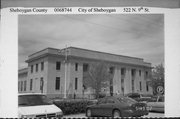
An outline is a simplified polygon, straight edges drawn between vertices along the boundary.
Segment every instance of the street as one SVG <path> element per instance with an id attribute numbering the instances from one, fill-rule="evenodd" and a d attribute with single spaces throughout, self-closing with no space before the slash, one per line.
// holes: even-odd
<path id="1" fill-rule="evenodd" d="M 147 115 L 142 117 L 164 117 L 164 113 L 160 113 L 151 112 Z M 82 113 L 78 114 L 66 115 L 63 117 L 68 118 L 72 117 L 79 118 L 86 118 L 85 113 Z"/>

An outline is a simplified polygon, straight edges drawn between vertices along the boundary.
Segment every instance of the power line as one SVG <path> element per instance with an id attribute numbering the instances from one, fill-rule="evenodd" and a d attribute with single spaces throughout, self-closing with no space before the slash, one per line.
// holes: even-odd
<path id="1" fill-rule="evenodd" d="M 116 30 L 116 31 L 119 30 L 123 32 L 130 33 L 128 34 L 133 33 L 128 30 L 126 30 L 122 27 L 120 27 L 124 29 L 121 29 L 118 27 L 119 28 L 111 26 L 97 23 L 93 22 L 92 22 L 78 18 L 72 17 L 65 15 L 61 15 L 63 16 L 71 19 L 80 21 L 91 24 L 100 26 L 106 28 Z M 153 37 L 152 34 L 151 34 L 144 32 L 143 33 L 139 31 L 140 32 L 136 31 L 136 33 L 143 34 L 150 37 Z M 131 20 L 127 20 L 127 19 L 122 20 L 122 18 L 115 17 L 113 16 L 115 18 L 124 22 L 126 22 L 130 21 L 132 24 L 132 21 Z M 143 25 L 138 22 L 135 23 L 138 24 L 141 26 Z M 109 18 L 109 15 L 105 15 L 108 16 Z M 112 19 L 112 16 L 110 16 L 111 17 Z M 156 24 L 155 26 L 157 26 Z"/>
<path id="2" fill-rule="evenodd" d="M 96 25 L 106 28 L 110 29 L 108 28 L 118 31 L 116 30 L 120 30 L 124 32 L 130 33 L 130 32 L 124 29 L 116 28 L 118 27 L 113 27 L 108 25 L 100 24 L 93 22 L 88 21 L 81 19 L 68 16 L 64 15 L 62 16 L 72 19 L 81 21 L 92 24 Z"/>

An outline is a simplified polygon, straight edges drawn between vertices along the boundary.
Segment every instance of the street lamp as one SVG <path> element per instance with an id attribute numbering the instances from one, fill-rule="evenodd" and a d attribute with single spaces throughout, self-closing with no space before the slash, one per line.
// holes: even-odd
<path id="1" fill-rule="evenodd" d="M 64 59 L 65 67 L 65 80 L 64 93 L 64 98 L 67 98 L 66 90 L 66 86 L 67 74 L 67 69 L 68 61 L 67 63 L 68 55 L 67 44 L 65 50 L 64 48 L 65 54 L 65 61 Z M 62 51 L 63 50 L 58 51 L 61 53 Z"/>
<path id="2" fill-rule="evenodd" d="M 65 85 L 64 94 L 64 98 L 67 98 L 66 91 L 66 87 L 67 73 L 67 66 L 68 64 L 67 59 L 68 55 L 67 52 L 68 54 L 67 47 L 66 45 L 65 52 L 65 62 L 64 60 L 65 64 Z"/>

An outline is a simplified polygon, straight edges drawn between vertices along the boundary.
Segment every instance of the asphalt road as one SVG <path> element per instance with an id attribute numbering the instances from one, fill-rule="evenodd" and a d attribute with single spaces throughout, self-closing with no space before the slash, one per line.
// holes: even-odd
<path id="1" fill-rule="evenodd" d="M 85 113 L 80 113 L 82 114 L 78 114 L 66 115 L 63 117 L 67 118 L 73 117 L 76 118 L 86 118 Z M 164 117 L 164 113 L 153 113 L 151 112 L 147 115 L 142 117 Z"/>

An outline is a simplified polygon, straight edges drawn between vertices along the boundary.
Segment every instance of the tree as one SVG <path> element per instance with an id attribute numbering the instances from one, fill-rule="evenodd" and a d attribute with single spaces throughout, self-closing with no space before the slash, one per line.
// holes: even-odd
<path id="1" fill-rule="evenodd" d="M 153 68 L 152 73 L 151 80 L 147 83 L 153 88 L 153 92 L 155 95 L 158 94 L 157 89 L 158 86 L 162 86 L 164 89 L 164 66 L 162 64 L 158 64 L 160 65 L 157 65 Z M 164 94 L 164 90 L 163 93 L 161 94 Z"/>
<path id="2" fill-rule="evenodd" d="M 109 80 L 109 75 L 110 77 L 108 70 L 109 69 L 107 65 L 103 62 L 101 62 L 97 63 L 91 64 L 87 73 L 86 78 L 85 76 L 83 81 L 85 82 L 83 82 L 86 87 L 90 87 L 94 89 L 95 90 L 95 94 L 96 98 L 99 98 L 100 93 L 102 88 L 105 87 L 107 87 L 108 83 L 107 83 Z"/>
<path id="3" fill-rule="evenodd" d="M 152 78 L 156 80 L 163 81 L 164 81 L 164 66 L 162 64 L 155 66 L 155 67 L 152 71 Z"/>

